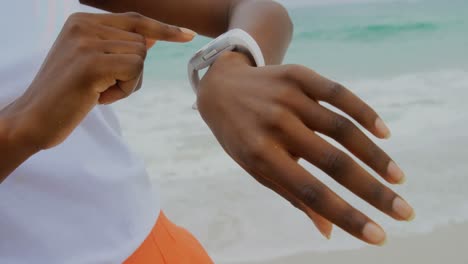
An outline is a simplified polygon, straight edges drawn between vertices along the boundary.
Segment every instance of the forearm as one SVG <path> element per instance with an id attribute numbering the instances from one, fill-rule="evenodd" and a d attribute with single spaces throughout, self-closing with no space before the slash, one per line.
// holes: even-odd
<path id="1" fill-rule="evenodd" d="M 35 153 L 37 152 L 32 144 L 29 144 L 21 134 L 26 134 L 21 132 L 22 130 L 19 126 L 24 126 L 19 124 L 21 118 L 18 117 L 19 114 L 14 114 L 10 111 L 10 107 L 0 110 L 0 184 L 19 166 Z"/>
<path id="2" fill-rule="evenodd" d="M 20 148 L 16 148 L 10 145 L 8 141 L 1 138 L 0 149 L 0 156 L 2 157 L 0 171 L 0 184 L 18 167 L 30 157 L 27 151 L 23 151 L 25 150 Z M 0 136 L 1 137 L 4 135 Z"/>
<path id="3" fill-rule="evenodd" d="M 285 8 L 281 5 L 272 1 L 264 1 L 247 0 L 236 2 L 232 7 L 229 13 L 229 28 L 240 28 L 250 33 L 258 43 L 261 48 L 267 64 L 280 64 L 282 61 L 291 40 L 293 29 L 293 25 Z"/>
<path id="4" fill-rule="evenodd" d="M 112 1 L 98 0 L 80 0 L 81 3 L 112 12 L 125 12 L 134 11 L 163 22 L 189 28 L 194 30 L 200 34 L 211 37 L 215 37 L 227 31 L 231 28 L 240 28 L 250 33 L 259 44 L 263 52 L 267 64 L 280 64 L 283 58 L 291 39 L 293 27 L 287 11 L 284 7 L 274 1 L 266 0 L 161 0 L 116 0 Z"/>

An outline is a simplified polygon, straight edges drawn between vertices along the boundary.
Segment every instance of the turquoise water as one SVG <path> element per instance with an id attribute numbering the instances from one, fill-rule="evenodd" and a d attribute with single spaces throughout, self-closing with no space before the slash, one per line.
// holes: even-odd
<path id="1" fill-rule="evenodd" d="M 325 75 L 343 83 L 375 108 L 392 128 L 393 136 L 390 141 L 377 141 L 401 166 L 408 176 L 408 184 L 395 189 L 416 207 L 417 217 L 413 223 L 397 223 L 354 196 L 318 170 L 305 162 L 300 163 L 353 205 L 380 223 L 389 233 L 391 242 L 393 237 L 429 232 L 435 228 L 457 222 L 468 222 L 468 187 L 466 158 L 468 154 L 468 118 L 466 103 L 468 96 L 468 1 L 400 1 L 391 3 L 340 5 L 296 8 L 290 11 L 295 24 L 294 38 L 285 62 L 304 64 Z M 164 210 L 177 223 L 190 229 L 203 243 L 218 263 L 226 263 L 230 260 L 264 259 L 304 251 L 330 251 L 356 248 L 364 245 L 352 237 L 337 229 L 331 241 L 325 241 L 305 216 L 272 192 L 262 187 L 225 154 L 197 113 L 190 108 L 195 98 L 186 78 L 186 61 L 208 39 L 200 37 L 191 43 L 182 45 L 160 43 L 151 51 L 145 71 L 144 88 L 136 94 L 117 104 L 125 135 L 137 153 L 143 157 L 154 183 L 160 186 Z"/>
<path id="2" fill-rule="evenodd" d="M 467 67 L 468 27 L 468 1 L 421 1 L 414 3 L 400 3 L 353 5 L 301 9 L 292 12 L 296 27 L 295 40 L 287 57 L 287 62 L 298 62 L 309 66 L 323 73 L 345 79 L 351 78 L 355 79 L 370 76 L 392 75 L 418 71 L 431 71 L 443 69 L 450 67 Z"/>
<path id="3" fill-rule="evenodd" d="M 306 65 L 328 76 L 343 79 L 357 79 L 369 76 L 385 76 L 418 71 L 433 71 L 448 68 L 468 68 L 468 55 L 466 50 L 468 46 L 468 1 L 426 1 L 366 4 L 296 7 L 290 11 L 295 27 L 294 38 L 286 58 L 285 63 L 298 63 Z M 161 43 L 151 52 L 148 73 L 156 79 L 185 79 L 186 60 L 203 44 L 209 41 L 205 38 L 199 36 L 194 42 L 184 45 Z"/>

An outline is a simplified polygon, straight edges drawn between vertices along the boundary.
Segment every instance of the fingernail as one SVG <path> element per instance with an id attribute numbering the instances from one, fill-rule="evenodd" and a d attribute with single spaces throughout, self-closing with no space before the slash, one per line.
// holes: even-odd
<path id="1" fill-rule="evenodd" d="M 187 28 L 180 27 L 180 30 L 185 34 L 189 35 L 193 37 L 197 35 L 198 34 L 194 31 Z"/>
<path id="2" fill-rule="evenodd" d="M 391 161 L 388 166 L 387 171 L 387 176 L 394 182 L 399 184 L 403 184 L 405 181 L 405 175 L 404 173 L 398 166 L 394 161 Z"/>
<path id="3" fill-rule="evenodd" d="M 324 231 L 321 231 L 320 229 L 320 233 L 328 240 L 332 239 L 331 238 L 331 233 L 332 232 L 328 233 Z"/>
<path id="4" fill-rule="evenodd" d="M 393 211 L 397 214 L 402 218 L 408 221 L 410 221 L 414 219 L 415 217 L 415 213 L 413 208 L 405 201 L 399 197 L 398 197 L 394 199 L 392 207 Z"/>
<path id="5" fill-rule="evenodd" d="M 384 138 L 387 139 L 391 137 L 391 132 L 390 130 L 381 118 L 377 118 L 377 119 L 375 122 L 375 126 L 379 135 L 380 135 Z"/>
<path id="6" fill-rule="evenodd" d="M 362 232 L 365 239 L 369 242 L 376 245 L 381 245 L 385 244 L 386 240 L 386 235 L 384 231 L 380 227 L 373 223 L 369 222 L 364 227 Z"/>

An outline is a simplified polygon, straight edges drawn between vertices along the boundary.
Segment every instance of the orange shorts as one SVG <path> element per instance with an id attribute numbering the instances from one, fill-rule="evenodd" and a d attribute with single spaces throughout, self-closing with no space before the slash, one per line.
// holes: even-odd
<path id="1" fill-rule="evenodd" d="M 161 211 L 157 222 L 149 235 L 143 243 L 123 264 L 210 264 L 214 263 L 210 258 L 202 246 L 194 237 L 194 236 L 185 229 L 174 224 Z"/>

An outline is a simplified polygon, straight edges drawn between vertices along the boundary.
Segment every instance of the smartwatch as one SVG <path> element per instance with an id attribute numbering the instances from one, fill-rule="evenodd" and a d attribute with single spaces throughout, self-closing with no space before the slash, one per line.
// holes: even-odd
<path id="1" fill-rule="evenodd" d="M 200 80 L 199 71 L 212 65 L 217 58 L 223 53 L 227 51 L 235 51 L 243 53 L 252 58 L 255 62 L 257 67 L 265 66 L 264 58 L 260 48 L 254 39 L 246 32 L 240 29 L 233 29 L 221 35 L 206 45 L 197 52 L 195 54 L 190 60 L 188 64 L 188 72 L 190 83 L 196 95 L 198 91 L 198 85 Z"/>

